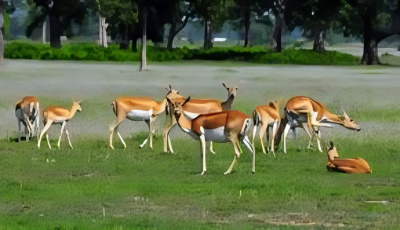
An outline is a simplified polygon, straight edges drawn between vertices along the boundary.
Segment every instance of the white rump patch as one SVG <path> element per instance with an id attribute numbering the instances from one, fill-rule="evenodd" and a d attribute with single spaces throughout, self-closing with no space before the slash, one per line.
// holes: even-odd
<path id="1" fill-rule="evenodd" d="M 218 143 L 223 143 L 227 142 L 224 132 L 224 126 L 219 127 L 214 129 L 204 129 L 204 130 L 206 141 L 212 141 Z"/>
<path id="2" fill-rule="evenodd" d="M 152 113 L 152 110 L 145 111 L 141 110 L 131 110 L 126 116 L 129 120 L 136 121 L 140 121 L 149 120 Z"/>
<path id="3" fill-rule="evenodd" d="M 192 113 L 190 112 L 184 111 L 184 114 L 187 119 L 192 120 L 199 116 L 201 114 L 196 113 Z"/>

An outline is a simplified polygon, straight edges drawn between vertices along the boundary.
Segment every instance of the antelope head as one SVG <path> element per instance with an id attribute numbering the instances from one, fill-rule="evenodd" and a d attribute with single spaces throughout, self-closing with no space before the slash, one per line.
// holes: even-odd
<path id="1" fill-rule="evenodd" d="M 80 102 L 76 101 L 73 101 L 73 105 L 72 108 L 75 109 L 77 109 L 75 110 L 81 112 L 81 102 L 79 101 Z"/>
<path id="2" fill-rule="evenodd" d="M 228 98 L 232 97 L 231 96 L 235 97 L 236 96 L 236 92 L 238 88 L 236 87 L 225 87 L 227 86 L 223 83 L 221 84 L 227 89 L 228 93 Z"/>
<path id="3" fill-rule="evenodd" d="M 171 100 L 168 98 L 167 97 L 168 102 L 172 105 L 173 112 L 178 118 L 183 112 L 183 108 L 182 108 L 190 99 L 190 97 L 186 98 L 188 99 L 181 98 L 177 98 L 173 100 Z"/>
<path id="4" fill-rule="evenodd" d="M 343 115 L 338 117 L 342 120 L 343 124 L 343 126 L 349 129 L 360 131 L 361 129 L 359 125 L 355 123 L 355 121 L 347 115 L 347 114 L 343 109 Z"/>
<path id="5" fill-rule="evenodd" d="M 328 160 L 333 161 L 336 157 L 340 157 L 338 155 L 337 149 L 334 145 L 333 142 L 330 142 L 330 147 L 327 153 L 328 157 Z"/>
<path id="6" fill-rule="evenodd" d="M 180 94 L 179 96 L 179 91 L 172 89 L 171 85 L 168 86 L 170 87 L 165 89 L 168 91 L 166 98 L 168 98 L 170 100 L 174 100 L 176 98 L 183 98 Z"/>

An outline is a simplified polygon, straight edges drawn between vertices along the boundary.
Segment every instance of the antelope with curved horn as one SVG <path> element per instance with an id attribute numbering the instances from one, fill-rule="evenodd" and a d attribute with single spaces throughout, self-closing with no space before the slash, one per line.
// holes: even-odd
<path id="1" fill-rule="evenodd" d="M 39 135 L 39 122 L 40 118 L 39 111 L 39 103 L 36 97 L 34 96 L 27 96 L 22 99 L 16 103 L 15 108 L 15 114 L 17 118 L 18 122 L 18 129 L 20 133 L 21 134 L 22 130 L 22 125 L 26 126 L 25 127 L 26 141 L 28 141 L 32 137 L 35 132 L 36 137 L 37 136 Z M 21 136 L 20 134 L 18 140 L 20 141 L 21 137 Z"/>
<path id="2" fill-rule="evenodd" d="M 126 118 L 133 121 L 144 121 L 148 125 L 149 129 L 149 136 L 145 140 L 140 146 L 141 149 L 147 142 L 150 138 L 150 148 L 153 148 L 152 141 L 154 129 L 153 124 L 156 118 L 156 116 L 165 111 L 167 106 L 167 101 L 165 97 L 162 102 L 158 103 L 150 97 L 120 97 L 113 101 L 112 104 L 113 110 L 117 118 L 114 124 L 110 126 L 110 142 L 109 144 L 112 149 L 114 149 L 112 142 L 114 132 L 116 132 L 124 146 L 126 149 L 126 145 L 119 132 L 118 133 L 118 128 L 121 122 Z M 170 88 L 165 88 L 169 91 L 166 97 L 170 97 L 172 99 L 179 95 L 179 91 L 173 90 L 170 85 Z"/>
<path id="3" fill-rule="evenodd" d="M 254 141 L 257 130 L 257 127 L 260 127 L 259 132 L 259 136 L 262 147 L 263 154 L 266 154 L 265 148 L 263 142 L 263 137 L 266 135 L 268 146 L 268 150 L 266 151 L 271 151 L 275 157 L 274 148 L 274 141 L 276 133 L 277 133 L 281 118 L 279 112 L 279 105 L 277 101 L 273 102 L 270 102 L 269 105 L 263 105 L 257 106 L 253 113 L 253 119 L 254 123 L 252 140 L 252 144 L 254 147 Z M 269 127 L 272 126 L 272 135 L 271 144 L 269 144 Z M 269 147 L 272 146 L 270 150 Z"/>
<path id="4" fill-rule="evenodd" d="M 189 120 L 192 120 L 202 114 L 205 114 L 217 112 L 225 110 L 230 110 L 233 102 L 236 95 L 237 87 L 227 87 L 223 82 L 222 84 L 228 92 L 228 99 L 224 102 L 219 100 L 211 99 L 192 99 L 187 103 L 183 107 L 184 113 Z M 169 135 L 170 130 L 176 125 L 176 120 L 171 118 L 164 128 L 164 152 L 168 152 L 168 150 L 173 153 L 173 151 L 170 140 Z M 210 151 L 215 154 L 212 147 L 212 142 L 210 142 Z M 170 116 L 172 118 L 172 113 Z M 168 105 L 171 106 L 173 105 Z"/>
<path id="5" fill-rule="evenodd" d="M 358 157 L 354 158 L 340 159 L 338 155 L 337 150 L 333 143 L 331 141 L 330 144 L 330 148 L 327 153 L 328 158 L 327 169 L 330 171 L 337 171 L 347 173 L 372 173 L 372 170 L 367 162 L 363 159 Z"/>
<path id="6" fill-rule="evenodd" d="M 246 145 L 253 155 L 252 168 L 252 172 L 255 173 L 255 154 L 254 149 L 247 136 L 246 132 L 249 127 L 251 122 L 248 116 L 236 110 L 230 110 L 207 114 L 203 114 L 196 117 L 195 119 L 191 120 L 186 117 L 184 113 L 183 106 L 190 101 L 190 97 L 186 99 L 180 98 L 172 101 L 168 99 L 169 103 L 173 106 L 174 115 L 181 129 L 195 139 L 200 140 L 203 159 L 203 170 L 201 174 L 202 176 L 206 171 L 206 141 L 213 141 L 221 143 L 231 142 L 233 145 L 235 153 L 234 160 L 225 174 L 229 174 L 232 170 L 235 163 L 240 156 L 241 152 L 240 141 Z"/>
<path id="7" fill-rule="evenodd" d="M 73 149 L 70 139 L 68 130 L 65 127 L 66 123 L 71 119 L 72 119 L 77 111 L 81 112 L 81 106 L 80 102 L 73 101 L 72 109 L 68 110 L 67 109 L 57 106 L 50 106 L 46 108 L 43 112 L 43 121 L 44 127 L 40 135 L 40 137 L 38 141 L 38 148 L 40 148 L 40 146 L 41 140 L 44 134 L 45 133 L 46 133 L 46 137 L 49 148 L 51 149 L 51 147 L 48 136 L 47 131 L 53 123 L 54 124 L 61 124 L 61 132 L 58 143 L 58 147 L 60 150 L 60 143 L 64 128 L 67 136 L 70 147 Z"/>
<path id="8" fill-rule="evenodd" d="M 285 109 L 286 120 L 286 124 L 281 123 L 281 126 L 285 124 L 285 128 L 283 132 L 284 146 L 284 151 L 286 154 L 286 137 L 290 129 L 294 129 L 296 127 L 301 127 L 307 132 L 310 137 L 309 148 L 314 136 L 316 137 L 318 144 L 319 151 L 322 152 L 320 145 L 320 134 L 319 127 L 332 127 L 332 124 L 337 124 L 349 129 L 354 130 L 360 131 L 361 130 L 360 126 L 355 123 L 353 119 L 351 119 L 343 110 L 343 115 L 339 115 L 333 114 L 328 110 L 327 110 L 323 104 L 308 97 L 302 96 L 295 96 L 290 99 L 287 103 Z"/>

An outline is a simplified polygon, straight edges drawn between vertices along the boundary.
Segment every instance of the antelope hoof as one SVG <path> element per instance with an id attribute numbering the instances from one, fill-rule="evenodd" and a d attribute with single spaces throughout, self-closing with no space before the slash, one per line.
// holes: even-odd
<path id="1" fill-rule="evenodd" d="M 255 171 L 252 171 L 252 174 L 255 174 Z"/>
<path id="2" fill-rule="evenodd" d="M 204 171 L 200 174 L 203 175 L 204 175 L 206 171 Z"/>

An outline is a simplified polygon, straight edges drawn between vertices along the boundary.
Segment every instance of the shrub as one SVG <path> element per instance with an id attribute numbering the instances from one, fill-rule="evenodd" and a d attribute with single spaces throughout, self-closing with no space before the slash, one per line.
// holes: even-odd
<path id="1" fill-rule="evenodd" d="M 355 65 L 359 63 L 359 58 L 348 54 L 341 53 L 334 51 L 326 51 L 318 53 L 311 50 L 299 49 L 285 49 L 280 53 L 276 53 L 266 46 L 255 46 L 245 48 L 241 46 L 225 47 L 215 47 L 208 50 L 201 49 L 190 49 L 186 47 L 169 50 L 163 47 L 148 46 L 147 51 L 147 60 L 160 62 L 178 60 L 191 60 L 195 59 L 208 60 L 229 60 L 248 61 L 267 64 L 291 64 L 314 65 Z M 53 49 L 48 45 L 27 43 L 29 42 L 18 42 L 6 43 L 5 50 L 5 57 L 15 59 L 32 59 L 55 60 L 82 60 L 105 61 L 140 61 L 140 53 L 134 53 L 130 49 L 124 50 L 120 50 L 118 45 L 110 45 L 108 49 L 96 44 L 87 43 L 69 44 L 63 45 L 61 49 Z"/>

